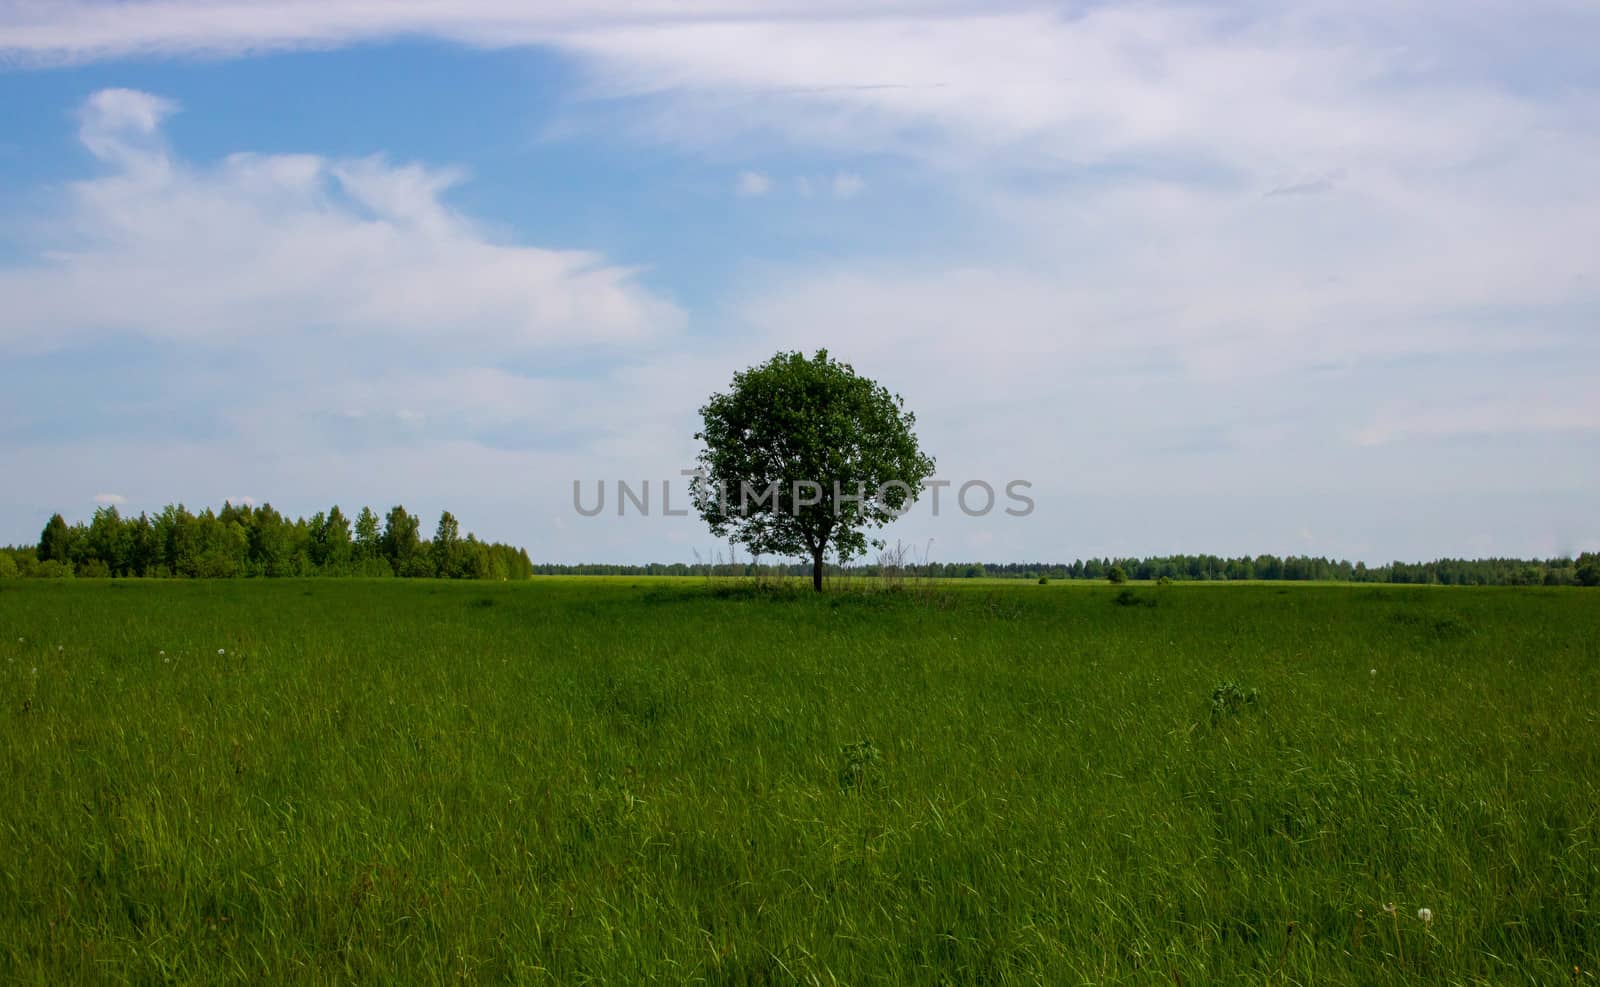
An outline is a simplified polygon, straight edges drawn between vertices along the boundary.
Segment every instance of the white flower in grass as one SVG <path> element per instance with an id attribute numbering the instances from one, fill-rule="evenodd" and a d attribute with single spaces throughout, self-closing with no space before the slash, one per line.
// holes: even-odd
<path id="1" fill-rule="evenodd" d="M 31 673 L 36 676 L 38 673 L 38 669 L 36 665 L 31 669 Z"/>
<path id="2" fill-rule="evenodd" d="M 64 651 L 64 646 L 58 645 L 58 653 Z"/>
<path id="3" fill-rule="evenodd" d="M 1377 673 L 1377 669 L 1372 667 L 1369 671 L 1369 675 L 1375 678 Z"/>
<path id="4" fill-rule="evenodd" d="M 226 649 L 219 648 L 217 652 L 218 656 L 222 656 L 226 654 Z"/>
<path id="5" fill-rule="evenodd" d="M 1424 924 L 1431 923 L 1433 915 L 1431 909 L 1424 907 L 1418 909 L 1417 916 Z"/>

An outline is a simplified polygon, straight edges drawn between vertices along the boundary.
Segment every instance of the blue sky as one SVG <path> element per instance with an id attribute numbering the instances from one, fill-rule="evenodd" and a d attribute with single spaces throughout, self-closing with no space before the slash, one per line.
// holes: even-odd
<path id="1" fill-rule="evenodd" d="M 693 518 L 582 518 L 571 508 L 572 481 L 675 479 L 694 457 L 695 408 L 738 370 L 783 349 L 825 347 L 905 395 L 943 478 L 1030 481 L 1037 508 L 1028 518 L 909 515 L 888 532 L 944 559 L 1004 560 L 1183 551 L 1312 553 L 1379 561 L 1453 555 L 1550 555 L 1600 547 L 1600 262 L 1600 67 L 1600 11 L 1579 2 L 994 5 L 951 2 L 405 3 L 0 2 L 0 541 L 31 542 L 52 510 L 83 518 L 101 501 L 136 510 L 246 498 L 292 512 L 402 502 L 429 521 L 446 507 L 482 536 L 525 544 L 541 560 L 677 561 L 718 550 Z"/>

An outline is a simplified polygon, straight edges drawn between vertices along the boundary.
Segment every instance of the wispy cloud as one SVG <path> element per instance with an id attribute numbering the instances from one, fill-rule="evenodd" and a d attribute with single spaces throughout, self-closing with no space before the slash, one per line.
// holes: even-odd
<path id="1" fill-rule="evenodd" d="M 1330 192 L 1335 188 L 1335 179 L 1331 176 L 1326 176 L 1310 180 L 1291 183 L 1275 186 L 1266 193 L 1267 197 L 1318 195 Z"/>
<path id="2" fill-rule="evenodd" d="M 120 494 L 110 493 L 101 493 L 95 495 L 93 499 L 94 503 L 101 506 L 119 506 L 127 503 L 127 498 Z"/>
<path id="3" fill-rule="evenodd" d="M 86 334 L 116 330 L 175 339 L 281 336 L 286 327 L 332 335 L 403 336 L 416 343 L 458 346 L 470 339 L 502 351 L 635 341 L 675 329 L 683 319 L 676 307 L 638 285 L 634 272 L 592 253 L 506 243 L 491 237 L 442 198 L 463 177 L 457 170 L 391 162 L 382 156 L 336 160 L 310 154 L 232 154 L 214 165 L 186 161 L 167 146 L 159 124 L 176 106 L 152 94 L 107 89 L 91 96 L 81 111 L 80 140 L 109 173 L 70 186 L 63 211 L 52 219 L 60 241 L 41 245 L 33 259 L 0 266 L 0 291 L 8 300 L 0 319 L 0 341 L 37 349 L 58 346 Z"/>
<path id="4" fill-rule="evenodd" d="M 1336 516 L 1353 493 L 1371 493 L 1369 520 L 1394 514 L 1393 491 L 1441 486 L 1593 488 L 1593 409 L 1571 395 L 1595 372 L 1593 231 L 1600 226 L 1600 120 L 1591 48 L 1600 9 L 1564 0 L 1265 4 L 1178 0 L 1076 7 L 911 0 L 862 4 L 714 0 L 531 4 L 501 0 L 373 5 L 362 0 L 159 0 L 2 5 L 0 57 L 21 65 L 156 56 L 246 57 L 256 52 L 425 35 L 475 47 L 540 46 L 576 66 L 582 89 L 559 108 L 566 135 L 616 131 L 707 163 L 722 194 L 850 199 L 824 220 L 867 213 L 919 185 L 918 207 L 960 218 L 905 257 L 871 238 L 732 274 L 689 335 L 671 335 L 687 318 L 615 259 L 506 242 L 449 205 L 465 170 L 371 158 L 244 154 L 198 163 L 169 147 L 162 123 L 174 106 L 140 93 L 103 93 L 83 109 L 81 138 L 107 174 L 72 187 L 57 224 L 69 234 L 0 270 L 0 343 L 49 348 L 107 326 L 164 338 L 249 341 L 262 354 L 275 333 L 329 360 L 286 368 L 244 422 L 253 449 L 292 449 L 258 468 L 239 461 L 228 482 L 257 485 L 395 470 L 431 490 L 467 491 L 486 472 L 534 484 L 565 469 L 676 469 L 697 402 L 733 369 L 788 345 L 825 343 L 905 391 L 952 469 L 1019 467 L 1068 491 L 1108 476 L 1156 491 L 1180 480 L 1187 495 L 1282 495 L 1282 531 L 1299 532 L 1315 500 Z M 623 394 L 677 418 L 590 409 L 566 453 L 516 454 L 482 440 L 486 433 L 531 435 L 598 393 Z M 612 356 L 583 381 L 546 379 L 506 357 L 577 341 L 603 341 Z M 179 463 L 141 450 L 108 451 L 106 479 L 76 479 L 78 490 Z M 1569 442 L 1563 455 L 1506 441 L 1480 461 L 1441 444 L 1510 434 Z M 363 367 L 371 342 L 398 336 L 429 365 Z M 307 435 L 329 419 L 361 424 L 359 449 Z M 1556 393 L 1525 408 L 1465 394 Z M 28 471 L 44 477 L 72 466 L 44 451 Z M 1265 510 L 1240 509 L 1237 530 L 1254 531 Z M 408 465 L 420 444 L 444 471 Z M 1037 544 L 1005 534 L 1000 555 Z M 915 181 L 879 181 L 895 167 Z"/>
<path id="5" fill-rule="evenodd" d="M 860 176 L 852 172 L 838 172 L 830 178 L 805 175 L 794 176 L 787 186 L 803 199 L 812 196 L 817 188 L 823 188 L 837 199 L 850 199 L 861 193 L 866 187 L 866 181 Z M 766 173 L 754 171 L 744 171 L 739 174 L 735 183 L 735 194 L 741 198 L 753 198 L 764 197 L 779 190 L 779 183 Z"/>
<path id="6" fill-rule="evenodd" d="M 740 173 L 735 183 L 735 193 L 742 198 L 754 198 L 764 196 L 771 190 L 772 182 L 768 176 L 760 172 L 750 171 Z"/>

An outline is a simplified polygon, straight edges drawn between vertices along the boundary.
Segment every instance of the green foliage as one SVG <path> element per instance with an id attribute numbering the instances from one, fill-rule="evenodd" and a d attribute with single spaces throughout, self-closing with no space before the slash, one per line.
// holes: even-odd
<path id="1" fill-rule="evenodd" d="M 37 551 L 37 559 L 41 562 L 53 561 L 64 563 L 71 563 L 72 533 L 63 517 L 59 513 L 51 516 L 42 532 Z"/>
<path id="2" fill-rule="evenodd" d="M 1253 688 L 1247 690 L 1234 681 L 1230 680 L 1218 684 L 1211 689 L 1209 711 L 1212 723 L 1216 723 L 1226 718 L 1235 717 L 1247 709 L 1254 709 L 1260 700 L 1257 690 Z"/>
<path id="3" fill-rule="evenodd" d="M 467 567 L 467 548 L 462 542 L 458 522 L 450 512 L 444 511 L 440 517 L 433 540 L 430 545 L 431 561 L 434 573 L 442 578 L 461 578 Z"/>
<path id="4" fill-rule="evenodd" d="M 96 509 L 85 537 L 76 539 L 79 547 L 78 576 L 108 578 L 113 570 L 125 571 L 130 563 L 134 547 L 134 528 L 124 523 L 115 506 L 108 506 Z"/>
<path id="5" fill-rule="evenodd" d="M 407 512 L 403 505 L 395 505 L 387 514 L 383 533 L 380 541 L 381 553 L 399 575 L 420 574 L 426 569 L 428 575 L 432 575 L 431 564 L 425 559 L 418 561 L 416 557 L 425 553 L 420 538 L 420 521 L 418 517 Z"/>
<path id="6" fill-rule="evenodd" d="M 354 566 L 354 575 L 367 578 L 393 578 L 396 574 L 388 560 L 380 556 L 359 560 Z"/>
<path id="7" fill-rule="evenodd" d="M 840 748 L 842 762 L 837 776 L 841 788 L 858 791 L 881 783 L 881 752 L 869 738 Z"/>
<path id="8" fill-rule="evenodd" d="M 1600 593 L 1584 590 L 1174 586 L 1136 614 L 1107 605 L 1116 588 L 948 583 L 936 609 L 907 594 L 719 593 L 703 580 L 625 578 L 497 583 L 309 580 L 8 582 L 0 599 L 0 983 L 330 983 L 1315 984 L 1568 984 L 1600 966 L 1595 710 Z M 1204 703 L 1224 676 L 1263 698 L 1209 727 Z"/>
<path id="9" fill-rule="evenodd" d="M 349 575 L 355 552 L 350 521 L 335 504 L 325 516 L 319 513 L 312 519 L 310 559 L 314 568 L 328 575 Z"/>
<path id="10" fill-rule="evenodd" d="M 1578 558 L 1576 569 L 1576 579 L 1579 584 L 1588 587 L 1600 586 L 1600 553 L 1585 553 Z"/>
<path id="11" fill-rule="evenodd" d="M 1037 582 L 1040 585 L 1047 585 L 1050 581 L 1048 576 L 1039 576 Z"/>
<path id="12" fill-rule="evenodd" d="M 354 554 L 357 561 L 363 562 L 377 557 L 380 552 L 380 528 L 377 516 L 370 508 L 364 506 L 359 513 L 355 526 Z"/>
<path id="13" fill-rule="evenodd" d="M 19 574 L 19 570 L 14 557 L 9 551 L 0 550 L 0 579 L 7 579 L 16 578 Z"/>
<path id="14" fill-rule="evenodd" d="M 902 399 L 819 350 L 811 360 L 799 352 L 781 353 L 765 363 L 736 374 L 730 392 L 714 394 L 700 410 L 703 428 L 694 437 L 705 444 L 697 459 L 704 474 L 693 493 L 694 505 L 714 534 L 743 543 L 752 554 L 811 558 L 815 588 L 820 590 L 824 555 L 831 549 L 842 564 L 866 552 L 868 530 L 888 523 L 909 508 L 934 470 L 934 460 L 921 452 L 914 432 L 915 416 L 905 409 Z"/>
<path id="15" fill-rule="evenodd" d="M 1127 582 L 1127 575 L 1123 568 L 1119 565 L 1112 565 L 1107 574 L 1108 581 L 1114 584 L 1121 584 Z"/>
<path id="16" fill-rule="evenodd" d="M 369 507 L 360 510 L 353 537 L 350 522 L 337 505 L 308 519 L 289 519 L 267 504 L 256 507 L 227 504 L 219 511 L 194 514 L 182 505 L 170 505 L 157 514 L 124 519 L 115 507 L 99 508 L 88 524 L 70 525 L 57 513 L 45 527 L 38 546 L 1 550 L 11 565 L 0 573 L 49 578 L 75 574 L 88 578 L 141 576 L 199 578 L 326 576 L 394 576 L 494 579 L 528 578 L 534 567 L 525 549 L 460 536 L 459 523 L 446 511 L 439 529 L 444 538 L 438 547 L 419 539 L 417 519 L 398 506 L 389 513 L 392 531 L 377 529 L 377 516 Z"/>
<path id="17" fill-rule="evenodd" d="M 1103 581 L 1112 566 L 1120 566 L 1130 580 L 1179 582 L 1245 580 L 1296 582 L 1325 582 L 1444 585 L 1449 586 L 1566 586 L 1579 584 L 1579 563 L 1568 557 L 1541 560 L 1493 559 L 1440 559 L 1423 563 L 1399 563 L 1370 567 L 1361 562 L 1292 556 L 1225 559 L 1210 555 L 1078 560 L 1072 563 L 1012 562 L 1008 563 L 932 562 L 917 566 L 919 577 L 949 579 L 978 577 L 1034 580 L 1042 569 L 1053 579 Z M 534 572 L 546 575 L 690 575 L 694 567 L 686 563 L 655 563 L 641 565 L 540 563 Z M 756 564 L 751 563 L 725 574 L 806 575 L 810 565 Z M 842 575 L 872 575 L 872 565 L 830 565 L 830 571 Z M 1591 577 L 1600 580 L 1600 561 L 1595 561 Z M 1591 553 L 1584 559 L 1600 559 Z"/>
<path id="18" fill-rule="evenodd" d="M 437 575 L 433 560 L 429 552 L 420 548 L 398 563 L 396 574 L 406 578 L 428 578 Z"/>

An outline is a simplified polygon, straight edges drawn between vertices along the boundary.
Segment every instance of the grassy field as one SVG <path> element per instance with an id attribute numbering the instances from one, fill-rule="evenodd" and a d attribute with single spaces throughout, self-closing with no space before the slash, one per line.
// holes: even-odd
<path id="1" fill-rule="evenodd" d="M 1600 591 L 1367 587 L 983 585 L 922 594 L 757 592 L 742 586 L 625 578 L 500 584 L 325 581 L 0 583 L 0 981 L 30 983 L 501 981 L 536 983 L 1595 983 L 1600 963 Z"/>

